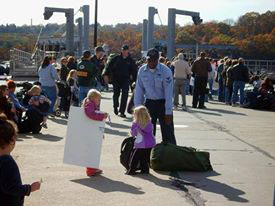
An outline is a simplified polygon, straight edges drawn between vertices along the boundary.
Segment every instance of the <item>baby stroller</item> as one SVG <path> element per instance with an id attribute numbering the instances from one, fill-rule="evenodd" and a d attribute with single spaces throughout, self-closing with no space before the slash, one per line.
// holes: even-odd
<path id="1" fill-rule="evenodd" d="M 55 115 L 57 116 L 61 116 L 62 111 L 66 112 L 65 113 L 65 118 L 68 118 L 69 111 L 71 99 L 71 89 L 69 85 L 65 82 L 63 81 L 59 81 L 58 83 L 57 81 L 58 93 L 58 98 L 57 102 L 60 104 L 57 104 L 59 109 L 60 110 L 56 109 L 55 111 Z"/>

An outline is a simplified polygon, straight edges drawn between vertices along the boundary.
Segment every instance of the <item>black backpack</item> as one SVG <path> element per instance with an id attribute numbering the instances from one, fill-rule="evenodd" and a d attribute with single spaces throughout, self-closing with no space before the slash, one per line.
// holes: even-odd
<path id="1" fill-rule="evenodd" d="M 129 165 L 131 156 L 134 146 L 135 138 L 133 137 L 129 137 L 125 139 L 124 140 L 121 145 L 120 164 L 121 163 L 127 170 L 129 169 Z"/>

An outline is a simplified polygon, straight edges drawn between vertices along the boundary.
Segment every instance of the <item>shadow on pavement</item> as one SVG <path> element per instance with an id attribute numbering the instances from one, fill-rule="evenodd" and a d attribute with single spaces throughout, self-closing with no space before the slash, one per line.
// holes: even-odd
<path id="1" fill-rule="evenodd" d="M 208 115 L 221 116 L 223 116 L 220 114 L 229 114 L 236 115 L 247 116 L 246 114 L 233 111 L 228 110 L 220 109 L 206 108 L 208 109 L 189 109 L 188 112 L 193 113 L 199 113 Z M 213 112 L 217 112 L 218 113 L 213 113 Z"/>
<path id="2" fill-rule="evenodd" d="M 54 122 L 58 124 L 65 125 L 67 125 L 68 121 L 67 123 L 67 119 L 63 119 L 57 118 L 59 119 L 55 118 L 48 118 L 53 122 Z"/>
<path id="3" fill-rule="evenodd" d="M 123 121 L 128 122 L 132 122 L 133 120 L 133 118 L 132 117 L 128 117 L 124 119 L 123 120 Z"/>
<path id="4" fill-rule="evenodd" d="M 17 137 L 17 141 L 23 141 L 25 139 L 30 139 L 34 138 L 47 141 L 54 142 L 60 141 L 64 138 L 60 137 L 50 134 L 40 134 L 42 133 L 36 134 L 29 133 L 27 134 L 19 134 Z"/>
<path id="5" fill-rule="evenodd" d="M 178 188 L 174 186 L 172 181 L 171 180 L 167 180 L 161 179 L 151 174 L 145 175 L 139 174 L 138 173 L 135 177 L 143 179 L 151 182 L 160 187 L 162 187 L 174 190 L 178 190 Z M 164 173 L 159 173 L 162 174 Z M 169 175 L 168 173 L 167 175 Z M 165 174 L 166 176 L 166 173 Z"/>
<path id="6" fill-rule="evenodd" d="M 212 172 L 200 172 L 202 173 L 194 172 L 180 172 L 179 175 L 182 180 L 193 183 L 195 187 L 201 190 L 208 192 L 216 193 L 217 194 L 222 195 L 226 198 L 231 201 L 240 202 L 249 202 L 248 200 L 240 196 L 245 194 L 245 192 L 239 189 L 233 187 L 224 183 L 222 183 L 212 179 L 209 179 L 209 177 L 217 176 L 221 174 L 214 171 L 210 171 Z"/>
<path id="7" fill-rule="evenodd" d="M 248 116 L 246 114 L 232 111 L 229 110 L 219 109 L 208 108 L 207 110 L 221 113 L 228 114 L 232 114 L 237 115 Z"/>
<path id="8" fill-rule="evenodd" d="M 127 136 L 130 134 L 127 132 L 121 132 L 118 130 L 114 130 L 109 128 L 105 128 L 104 133 L 104 134 L 108 134 L 120 136 Z"/>
<path id="9" fill-rule="evenodd" d="M 33 137 L 32 134 L 18 134 L 17 139 L 17 141 L 23 141 L 23 139 L 31 139 Z"/>
<path id="10" fill-rule="evenodd" d="M 221 105 L 225 105 L 225 103 L 224 102 L 220 102 L 217 100 L 211 100 L 206 103 L 212 104 Z"/>
<path id="11" fill-rule="evenodd" d="M 88 187 L 105 193 L 114 192 L 123 192 L 127 193 L 136 194 L 140 195 L 146 193 L 143 191 L 141 191 L 141 188 L 138 188 L 134 186 L 130 185 L 120 181 L 116 181 L 103 176 L 96 176 L 98 177 L 80 179 L 72 180 L 71 181 Z"/>
<path id="12" fill-rule="evenodd" d="M 117 123 L 112 122 L 110 123 L 105 123 L 111 127 L 113 127 L 123 129 L 130 129 L 131 127 L 130 126 Z"/>
<path id="13" fill-rule="evenodd" d="M 219 116 L 223 116 L 221 114 L 209 112 L 206 112 L 206 110 L 201 111 L 203 110 L 200 109 L 194 109 L 190 110 L 189 108 L 188 112 L 193 113 L 199 113 L 208 115 Z"/>
<path id="14" fill-rule="evenodd" d="M 111 98 L 102 96 L 101 99 L 109 100 L 113 99 Z"/>
<path id="15" fill-rule="evenodd" d="M 49 134 L 43 135 L 45 134 L 35 134 L 33 135 L 32 136 L 32 137 L 38 139 L 47 141 L 52 142 L 54 142 L 61 141 L 63 138 L 53 135 Z"/>
<path id="16" fill-rule="evenodd" d="M 21 142 L 25 140 L 19 138 L 18 136 L 16 139 L 17 142 Z"/>

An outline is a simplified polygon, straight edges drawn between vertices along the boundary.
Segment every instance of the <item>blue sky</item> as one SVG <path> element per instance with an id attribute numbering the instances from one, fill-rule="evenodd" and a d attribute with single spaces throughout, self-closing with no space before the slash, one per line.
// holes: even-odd
<path id="1" fill-rule="evenodd" d="M 168 8 L 174 8 L 182 10 L 186 10 L 200 12 L 201 16 L 204 22 L 213 20 L 222 21 L 229 18 L 236 20 L 242 15 L 247 12 L 255 11 L 261 13 L 263 13 L 269 10 L 274 11 L 275 9 L 275 0 L 195 0 L 189 1 L 187 0 L 98 0 L 99 6 L 99 10 L 98 21 L 102 24 L 132 23 L 142 22 L 143 18 L 148 18 L 148 7 L 153 6 L 157 8 L 161 17 L 163 24 L 167 24 L 167 20 Z M 90 22 L 93 23 L 94 7 L 94 0 L 13 0 L 3 0 L 2 5 L 0 8 L 1 19 L 0 17 L 0 24 L 14 23 L 17 25 L 30 24 L 32 18 L 34 25 L 52 23 L 65 23 L 65 18 L 63 14 L 54 14 L 49 21 L 43 20 L 43 16 L 44 6 L 53 7 L 74 8 L 76 12 L 81 6 L 87 4 L 91 6 L 91 17 Z M 181 25 L 191 22 L 191 17 L 177 16 L 177 22 Z M 161 23 L 156 15 L 155 21 L 156 25 Z M 81 12 L 75 16 L 76 17 L 81 16 Z"/>

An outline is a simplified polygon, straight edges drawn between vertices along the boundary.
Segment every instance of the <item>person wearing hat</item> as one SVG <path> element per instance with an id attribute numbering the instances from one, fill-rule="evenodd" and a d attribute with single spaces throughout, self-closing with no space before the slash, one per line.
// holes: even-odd
<path id="1" fill-rule="evenodd" d="M 171 70 L 167 66 L 163 64 L 159 63 L 159 51 L 153 48 L 147 52 L 147 64 L 143 65 L 139 70 L 137 78 L 135 95 L 134 102 L 135 106 L 145 105 L 149 111 L 154 127 L 154 136 L 156 133 L 156 123 L 159 119 L 161 130 L 162 138 L 163 142 L 168 142 L 176 145 L 176 141 L 174 133 L 173 114 L 173 79 Z"/>
<path id="2" fill-rule="evenodd" d="M 205 100 L 205 96 L 208 79 L 208 72 L 210 72 L 213 70 L 209 61 L 205 59 L 206 54 L 204 52 L 200 52 L 200 57 L 195 60 L 191 68 L 191 70 L 195 76 L 194 84 L 194 88 L 193 97 L 192 107 L 195 108 L 199 107 L 200 109 L 204 109 L 206 108 L 204 104 Z M 199 106 L 198 104 L 199 102 Z"/>
<path id="3" fill-rule="evenodd" d="M 80 62 L 78 63 L 77 68 L 77 72 L 79 88 L 79 100 L 80 104 L 87 95 L 88 91 L 93 88 L 96 88 L 97 83 L 96 78 L 99 72 L 99 70 L 96 66 L 96 64 L 91 61 L 91 52 L 87 50 L 83 52 L 83 55 Z"/>
<path id="4" fill-rule="evenodd" d="M 136 77 L 137 69 L 135 62 L 130 55 L 128 45 L 124 45 L 121 49 L 121 54 L 116 56 L 107 64 L 105 68 L 105 72 L 103 74 L 105 82 L 106 83 L 110 82 L 109 81 L 109 77 L 110 75 L 112 79 L 113 89 L 113 101 L 114 113 L 119 116 L 124 118 L 126 117 L 125 112 L 127 104 L 128 96 L 130 81 L 135 81 Z M 122 90 L 122 92 L 121 101 L 119 105 L 119 97 Z M 118 109 L 119 106 L 119 111 Z"/>

